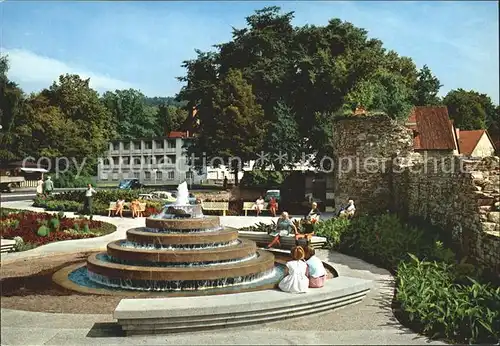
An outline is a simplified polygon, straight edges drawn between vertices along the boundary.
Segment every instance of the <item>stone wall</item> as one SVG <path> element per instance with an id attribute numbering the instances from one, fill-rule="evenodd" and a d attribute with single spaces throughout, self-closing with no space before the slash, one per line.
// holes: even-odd
<path id="1" fill-rule="evenodd" d="M 333 149 L 335 166 L 334 171 L 334 198 L 336 207 L 346 204 L 349 198 L 354 199 L 357 208 L 366 212 L 375 212 L 389 209 L 391 202 L 390 179 L 391 164 L 393 157 L 399 155 L 406 156 L 412 151 L 413 141 L 411 131 L 385 116 L 370 117 L 366 116 L 356 116 L 339 120 L 334 124 L 333 133 Z"/>
<path id="2" fill-rule="evenodd" d="M 359 212 L 375 212 L 390 209 L 399 213 L 404 217 L 418 217 L 451 232 L 452 238 L 461 246 L 464 254 L 500 272 L 500 190 L 500 170 L 498 157 L 489 157 L 479 160 L 466 159 L 445 151 L 412 151 L 412 133 L 402 126 L 387 118 L 373 117 L 354 117 L 338 121 L 334 130 L 334 155 L 338 163 L 334 176 L 336 205 L 344 204 L 348 198 L 353 198 Z M 356 162 L 355 169 L 347 170 L 347 162 Z M 377 170 L 373 169 L 367 161 L 376 162 Z"/>

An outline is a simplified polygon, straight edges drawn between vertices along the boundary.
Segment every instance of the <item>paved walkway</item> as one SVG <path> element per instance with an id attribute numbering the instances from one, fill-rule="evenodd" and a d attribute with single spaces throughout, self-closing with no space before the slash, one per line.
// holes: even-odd
<path id="1" fill-rule="evenodd" d="M 1 345 L 116 345 L 120 344 L 135 345 L 141 344 L 154 345 L 190 345 L 194 344 L 217 345 L 232 345 L 255 344 L 261 345 L 308 344 L 364 345 L 362 344 L 397 345 L 445 344 L 440 342 L 431 342 L 401 326 L 393 316 L 391 306 L 394 286 L 393 279 L 389 272 L 358 259 L 326 250 L 320 250 L 317 255 L 323 260 L 333 265 L 340 275 L 374 280 L 374 287 L 361 303 L 317 315 L 256 325 L 219 330 L 162 335 L 122 337 L 111 315 L 59 314 L 21 311 L 5 309 L 1 309 Z M 72 252 L 97 248 L 103 249 L 110 240 L 124 238 L 126 229 L 133 227 L 144 226 L 144 219 L 127 219 L 96 217 L 96 219 L 111 222 L 117 225 L 117 232 L 103 237 L 91 239 L 67 241 L 50 244 L 29 251 L 2 256 L 2 261 L 59 253 Z M 247 226 L 257 222 L 271 222 L 271 217 L 243 217 L 234 216 L 220 218 L 225 226 L 240 227 Z M 9 202 L 1 205 L 5 207 L 41 210 L 30 206 L 28 202 Z"/>

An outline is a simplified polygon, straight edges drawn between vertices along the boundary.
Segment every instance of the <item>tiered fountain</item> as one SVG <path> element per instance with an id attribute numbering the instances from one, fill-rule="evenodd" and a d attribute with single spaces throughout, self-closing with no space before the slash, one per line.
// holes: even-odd
<path id="1" fill-rule="evenodd" d="M 69 286 L 63 282 L 58 282 L 69 288 L 75 288 L 75 284 L 92 289 L 107 288 L 117 290 L 154 291 L 170 292 L 175 291 L 193 291 L 226 288 L 236 286 L 244 288 L 248 286 L 253 288 L 262 284 L 275 284 L 284 276 L 283 269 L 276 265 L 274 255 L 267 251 L 257 249 L 255 242 L 248 240 L 240 240 L 236 229 L 222 227 L 218 216 L 204 216 L 199 204 L 189 205 L 187 184 L 184 182 L 178 186 L 178 196 L 175 203 L 165 207 L 161 214 L 146 219 L 146 227 L 136 228 L 128 230 L 126 240 L 113 241 L 107 245 L 107 252 L 89 255 L 86 265 L 65 274 L 70 282 Z"/>

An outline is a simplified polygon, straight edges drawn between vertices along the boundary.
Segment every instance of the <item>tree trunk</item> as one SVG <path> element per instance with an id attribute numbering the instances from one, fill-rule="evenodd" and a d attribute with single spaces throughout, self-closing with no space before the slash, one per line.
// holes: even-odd
<path id="1" fill-rule="evenodd" d="M 233 170 L 235 178 L 235 186 L 239 186 L 238 174 L 239 172 L 237 165 Z"/>

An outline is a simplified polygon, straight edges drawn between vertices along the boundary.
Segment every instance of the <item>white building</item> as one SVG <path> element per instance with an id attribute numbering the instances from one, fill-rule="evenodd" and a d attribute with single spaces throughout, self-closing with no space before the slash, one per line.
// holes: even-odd
<path id="1" fill-rule="evenodd" d="M 200 173 L 189 164 L 184 145 L 189 142 L 188 132 L 171 132 L 168 136 L 143 139 L 125 140 L 117 140 L 109 143 L 109 149 L 99 161 L 98 166 L 98 182 L 117 182 L 123 179 L 130 178 L 135 178 L 139 179 L 141 183 L 148 185 L 163 185 L 176 184 L 186 181 L 191 184 L 199 184 L 205 182 L 207 177 L 206 171 Z"/>

